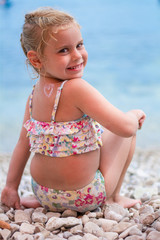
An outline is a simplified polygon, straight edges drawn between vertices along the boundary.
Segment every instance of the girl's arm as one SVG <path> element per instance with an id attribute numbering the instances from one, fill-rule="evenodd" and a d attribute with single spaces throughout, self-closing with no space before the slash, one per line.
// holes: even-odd
<path id="1" fill-rule="evenodd" d="M 1 197 L 1 202 L 9 207 L 18 208 L 16 209 L 20 208 L 20 200 L 18 194 L 18 189 L 21 179 L 25 166 L 30 155 L 29 146 L 29 141 L 27 137 L 26 136 L 27 132 L 23 126 L 22 127 L 19 139 L 13 152 L 10 163 L 6 182 L 6 185 L 2 192 Z M 23 124 L 28 118 L 29 120 L 29 106 L 28 102 L 27 102 L 25 114 Z"/>
<path id="2" fill-rule="evenodd" d="M 68 82 L 69 88 L 71 85 L 71 89 L 72 93 L 69 93 L 73 96 L 74 100 L 76 108 L 77 107 L 83 112 L 88 115 L 101 124 L 101 125 L 109 130 L 114 133 L 123 137 L 128 137 L 132 136 L 136 134 L 137 129 L 141 127 L 145 119 L 145 113 L 141 110 L 132 110 L 126 113 L 125 113 L 121 111 L 106 100 L 103 95 L 102 95 L 93 87 L 85 81 L 81 79 L 73 79 Z"/>

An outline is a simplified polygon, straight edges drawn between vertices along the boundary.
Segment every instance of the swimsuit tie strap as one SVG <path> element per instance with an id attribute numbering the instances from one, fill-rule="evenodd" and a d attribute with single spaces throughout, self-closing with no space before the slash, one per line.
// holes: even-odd
<path id="1" fill-rule="evenodd" d="M 50 120 L 55 121 L 55 117 L 58 106 L 59 101 L 61 94 L 61 92 L 65 83 L 66 82 L 69 80 L 64 80 L 66 81 L 63 81 L 60 87 L 59 86 L 56 94 L 55 101 L 52 113 L 52 119 Z"/>
<path id="2" fill-rule="evenodd" d="M 35 86 L 34 84 L 32 91 L 32 92 L 29 99 L 29 109 L 30 117 L 32 117 L 32 107 L 33 95 L 35 87 Z"/>

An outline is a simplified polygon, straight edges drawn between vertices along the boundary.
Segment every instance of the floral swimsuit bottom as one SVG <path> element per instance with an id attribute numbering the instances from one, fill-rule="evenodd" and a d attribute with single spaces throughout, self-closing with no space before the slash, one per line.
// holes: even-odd
<path id="1" fill-rule="evenodd" d="M 106 199 L 106 195 L 105 188 L 104 179 L 100 171 L 98 169 L 93 180 L 91 183 L 81 189 L 77 190 L 70 191 L 62 190 L 56 190 L 48 188 L 38 184 L 33 178 L 32 181 L 32 188 L 35 195 L 37 199 L 44 208 L 49 211 L 60 212 L 65 211 L 63 210 L 69 209 L 74 210 L 78 212 L 82 212 L 91 211 L 104 204 Z"/>

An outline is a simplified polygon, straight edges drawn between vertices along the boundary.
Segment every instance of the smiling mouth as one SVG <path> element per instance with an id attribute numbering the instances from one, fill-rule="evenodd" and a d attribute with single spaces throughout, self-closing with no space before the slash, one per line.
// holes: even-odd
<path id="1" fill-rule="evenodd" d="M 82 69 L 83 63 L 80 64 L 72 67 L 66 68 L 70 70 L 76 70 L 74 71 L 81 70 Z"/>

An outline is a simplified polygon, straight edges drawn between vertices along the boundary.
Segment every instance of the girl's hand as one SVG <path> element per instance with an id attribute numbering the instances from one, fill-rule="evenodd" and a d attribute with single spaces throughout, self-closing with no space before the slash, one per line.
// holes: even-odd
<path id="1" fill-rule="evenodd" d="M 21 209 L 20 202 L 20 198 L 19 198 L 17 190 L 14 189 L 6 186 L 3 190 L 1 194 L 1 202 L 5 205 L 9 207 L 11 207 L 15 209 Z"/>
<path id="2" fill-rule="evenodd" d="M 138 129 L 141 129 L 146 117 L 146 115 L 142 110 L 138 109 L 134 110 L 129 111 L 136 115 L 138 121 L 139 127 L 138 125 Z"/>
<path id="3" fill-rule="evenodd" d="M 146 117 L 146 115 L 144 115 L 139 121 L 139 125 L 138 129 L 141 129 Z"/>

